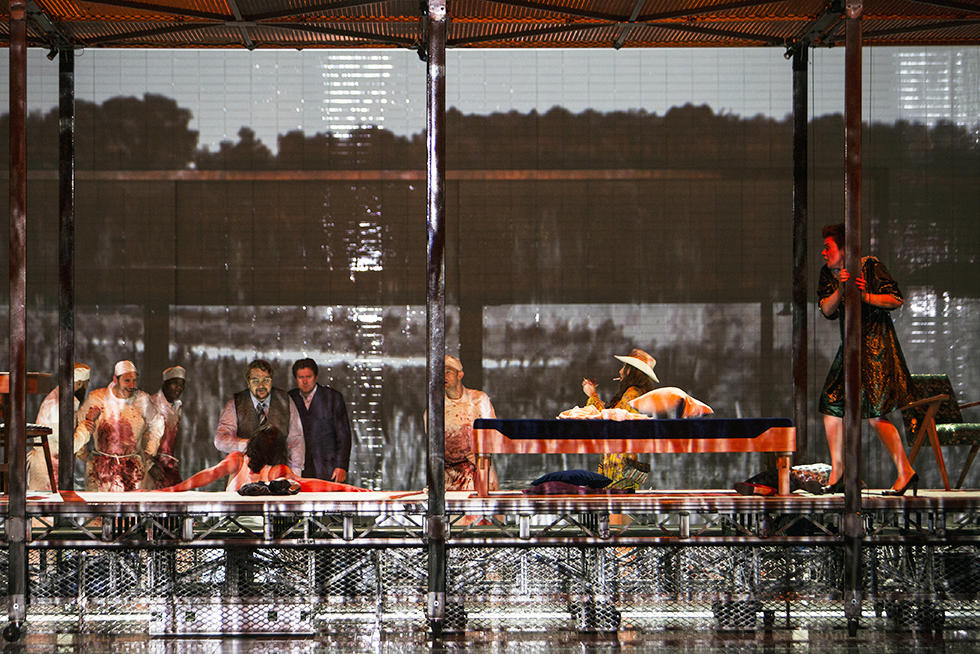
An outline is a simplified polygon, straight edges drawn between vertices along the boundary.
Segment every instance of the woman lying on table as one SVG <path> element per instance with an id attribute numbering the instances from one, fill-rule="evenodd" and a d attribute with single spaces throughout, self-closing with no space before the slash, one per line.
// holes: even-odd
<path id="1" fill-rule="evenodd" d="M 209 485 L 225 476 L 230 477 L 226 490 L 237 491 L 247 484 L 285 479 L 298 483 L 300 490 L 310 492 L 366 492 L 367 490 L 350 485 L 317 479 L 299 478 L 287 464 L 289 459 L 285 439 L 275 426 L 268 424 L 257 429 L 249 440 L 244 453 L 235 451 L 229 454 L 218 464 L 197 473 L 176 485 L 159 490 L 162 492 L 170 492 L 190 490 Z"/>

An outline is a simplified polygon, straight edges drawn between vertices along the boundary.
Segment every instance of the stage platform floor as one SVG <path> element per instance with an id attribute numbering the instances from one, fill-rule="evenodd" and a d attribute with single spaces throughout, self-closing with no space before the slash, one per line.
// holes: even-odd
<path id="1" fill-rule="evenodd" d="M 305 494 L 257 498 L 222 492 L 33 494 L 26 506 L 33 532 L 27 542 L 31 594 L 24 639 L 6 646 L 4 652 L 416 652 L 876 652 L 980 652 L 980 490 L 921 490 L 917 497 L 885 497 L 875 488 L 861 493 L 866 534 L 861 553 L 868 588 L 855 638 L 849 639 L 842 595 L 844 496 L 740 496 L 732 490 L 677 490 L 618 495 L 532 496 L 505 490 L 482 499 L 464 491 L 446 494 L 452 526 L 447 538 L 447 634 L 443 642 L 430 643 L 425 608 L 428 563 L 424 523 L 428 500 L 425 491 Z M 604 515 L 634 515 L 634 523 L 619 526 Z M 238 515 L 265 518 L 247 529 Z M 473 516 L 487 516 L 487 526 L 465 524 Z"/>
<path id="2" fill-rule="evenodd" d="M 415 652 L 485 654 L 636 654 L 652 652 L 661 654 L 972 654 L 980 649 L 980 634 L 958 631 L 913 634 L 861 629 L 853 639 L 842 631 L 780 632 L 729 632 L 691 631 L 639 633 L 633 632 L 614 635 L 579 634 L 574 632 L 554 632 L 530 634 L 486 633 L 465 634 L 434 642 L 421 635 L 385 635 L 375 639 L 345 640 L 286 637 L 166 637 L 70 635 L 28 636 L 24 641 L 4 644 L 4 654 L 65 654 L 77 652 L 84 654 L 293 654 L 348 653 L 407 654 Z"/>
<path id="3" fill-rule="evenodd" d="M 373 491 L 357 493 L 301 493 L 291 496 L 244 497 L 234 492 L 187 491 L 178 493 L 138 492 L 121 493 L 83 492 L 50 493 L 30 491 L 27 496 L 27 514 L 54 513 L 69 513 L 83 508 L 100 511 L 132 510 L 163 511 L 189 507 L 206 511 L 216 510 L 251 511 L 261 507 L 272 510 L 281 507 L 301 510 L 305 507 L 330 508 L 345 511 L 368 507 L 407 510 L 424 509 L 428 496 L 425 490 Z M 482 509 L 489 513 L 499 509 L 530 508 L 554 509 L 573 508 L 583 511 L 600 510 L 606 507 L 648 509 L 664 508 L 667 513 L 678 509 L 735 510 L 755 507 L 791 512 L 813 509 L 823 510 L 843 508 L 844 494 L 814 496 L 802 490 L 785 496 L 743 496 L 730 489 L 661 489 L 619 494 L 528 495 L 518 490 L 493 491 L 484 499 L 469 491 L 450 491 L 445 494 L 447 509 L 467 512 Z M 980 507 L 980 489 L 920 489 L 916 497 L 910 492 L 901 497 L 882 496 L 882 489 L 868 489 L 861 491 L 862 506 L 872 509 L 933 509 L 941 507 L 966 510 Z M 0 494 L 0 506 L 6 505 L 7 497 Z"/>
<path id="4" fill-rule="evenodd" d="M 355 493 L 301 493 L 291 496 L 244 497 L 234 492 L 212 492 L 192 491 L 177 493 L 140 492 L 119 493 L 75 492 L 54 493 L 32 492 L 27 495 L 26 512 L 28 516 L 136 516 L 149 514 L 192 515 L 211 515 L 339 514 L 367 517 L 410 515 L 420 516 L 426 514 L 428 499 L 426 490 L 410 491 L 374 491 Z M 445 494 L 446 513 L 450 515 L 512 515 L 599 514 L 661 515 L 682 513 L 703 514 L 743 514 L 764 512 L 790 514 L 843 513 L 845 500 L 844 494 L 815 496 L 801 490 L 786 496 L 743 496 L 730 489 L 674 489 L 670 490 L 646 490 L 625 494 L 530 495 L 519 491 L 497 491 L 484 498 L 467 491 L 450 491 Z M 864 489 L 861 494 L 862 511 L 874 512 L 980 513 L 980 489 L 937 490 L 921 489 L 916 497 L 909 493 L 901 497 L 884 496 L 881 489 Z M 0 496 L 0 512 L 5 513 L 6 496 Z"/>

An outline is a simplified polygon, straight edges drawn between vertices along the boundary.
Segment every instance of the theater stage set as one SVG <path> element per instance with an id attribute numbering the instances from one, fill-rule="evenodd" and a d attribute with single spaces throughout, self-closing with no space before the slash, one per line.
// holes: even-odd
<path id="1" fill-rule="evenodd" d="M 428 495 L 421 491 L 306 494 L 281 498 L 244 498 L 234 493 L 69 493 L 29 498 L 27 630 L 31 633 L 90 633 L 176 635 L 289 634 L 302 635 L 428 631 Z M 729 490 L 677 490 L 610 496 L 531 496 L 502 490 L 482 499 L 466 492 L 447 492 L 445 632 L 484 631 L 776 630 L 807 631 L 847 628 L 843 496 L 746 497 Z M 886 498 L 869 489 L 862 498 L 861 599 L 860 629 L 923 631 L 977 629 L 980 592 L 977 515 L 980 492 L 921 491 L 916 498 Z M 480 515 L 484 524 L 464 524 Z"/>
<path id="2" fill-rule="evenodd" d="M 445 349 L 444 224 L 445 51 L 447 47 L 633 47 L 704 46 L 785 48 L 794 70 L 794 114 L 806 132 L 806 53 L 812 47 L 845 47 L 848 139 L 847 188 L 848 262 L 860 257 L 860 198 L 861 50 L 864 45 L 980 43 L 980 14 L 970 2 L 904 0 L 741 2 L 606 1 L 422 2 L 337 3 L 315 0 L 142 3 L 11 0 L 3 22 L 11 63 L 10 379 L 5 411 L 9 470 L 3 517 L 6 547 L 1 557 L 8 621 L 3 635 L 14 642 L 28 633 L 88 633 L 156 635 L 305 634 L 514 631 L 602 633 L 657 630 L 812 631 L 904 630 L 912 633 L 974 630 L 980 627 L 980 557 L 977 521 L 980 491 L 920 489 L 918 496 L 886 497 L 851 480 L 846 495 L 740 496 L 730 489 L 641 491 L 631 494 L 527 495 L 519 491 L 443 493 L 442 370 Z M 25 48 L 48 47 L 70 79 L 75 48 L 118 46 L 188 48 L 412 47 L 423 55 L 428 69 L 429 351 L 429 487 L 425 490 L 248 498 L 231 493 L 36 493 L 26 491 L 23 471 L 27 435 L 24 295 L 25 169 L 23 130 L 26 108 Z M 734 420 L 654 421 L 630 435 L 609 435 L 597 420 L 583 434 L 503 438 L 507 425 L 484 424 L 479 452 L 522 457 L 564 446 L 580 452 L 641 451 L 660 458 L 675 452 L 770 452 L 784 476 L 797 448 L 796 416 L 755 433 L 733 435 Z M 69 398 L 74 351 L 71 288 L 62 306 L 61 396 Z M 62 203 L 63 282 L 71 286 L 71 201 Z M 73 147 L 62 138 L 60 178 L 63 199 L 71 200 Z M 806 198 L 806 138 L 794 152 L 796 197 Z M 848 412 L 848 459 L 850 469 L 861 469 L 855 415 Z M 806 316 L 804 264 L 794 274 L 794 315 Z M 793 207 L 795 246 L 807 232 L 805 201 Z M 794 392 L 805 408 L 806 381 L 797 373 Z M 62 86 L 62 111 L 70 110 L 74 90 Z M 853 352 L 857 335 L 850 326 L 845 345 Z M 806 344 L 796 338 L 805 371 Z"/>

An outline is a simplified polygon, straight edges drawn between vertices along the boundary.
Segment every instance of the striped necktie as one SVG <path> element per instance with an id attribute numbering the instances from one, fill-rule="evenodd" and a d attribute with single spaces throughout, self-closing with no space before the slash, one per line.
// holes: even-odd
<path id="1" fill-rule="evenodd" d="M 266 424 L 267 420 L 267 412 L 266 407 L 264 403 L 259 403 L 257 406 L 257 411 L 259 419 L 259 425 L 261 426 Z"/>

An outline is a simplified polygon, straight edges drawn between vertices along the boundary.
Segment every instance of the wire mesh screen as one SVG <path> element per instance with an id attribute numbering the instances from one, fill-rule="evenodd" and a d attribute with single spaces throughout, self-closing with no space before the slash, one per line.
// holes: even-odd
<path id="1" fill-rule="evenodd" d="M 30 551 L 28 628 L 36 632 L 55 632 L 185 634 L 306 633 L 344 631 L 359 627 L 424 627 L 425 563 L 424 551 L 357 549 L 309 549 L 233 547 L 171 550 L 34 550 Z"/>
<path id="2" fill-rule="evenodd" d="M 165 550 L 29 549 L 27 628 L 35 633 L 180 634 L 272 633 L 342 635 L 426 630 L 427 558 L 424 548 L 323 548 L 233 547 Z M 462 547 L 448 549 L 445 631 L 554 631 L 605 632 L 660 629 L 777 630 L 846 628 L 843 601 L 843 550 L 839 545 L 801 546 L 664 545 L 609 547 Z M 938 546 L 877 544 L 862 549 L 864 628 L 916 631 L 980 628 L 980 550 L 974 545 Z M 6 573 L 7 549 L 0 550 L 0 567 Z"/>
<path id="3" fill-rule="evenodd" d="M 148 393 L 160 388 L 163 370 L 178 363 L 188 371 L 177 456 L 184 477 L 222 460 L 212 441 L 224 405 L 244 387 L 244 366 L 255 357 L 271 361 L 277 388 L 293 387 L 291 363 L 308 355 L 320 365 L 320 380 L 344 394 L 354 433 L 349 480 L 378 490 L 423 488 L 426 393 L 426 150 L 421 133 L 370 128 L 327 133 L 277 132 L 267 120 L 251 121 L 249 108 L 281 106 L 248 100 L 234 74 L 235 102 L 219 112 L 220 133 L 239 136 L 219 145 L 192 127 L 193 109 L 180 100 L 154 94 L 79 102 L 77 123 L 75 357 L 91 366 L 90 393 L 109 384 L 117 360 L 132 359 Z M 445 255 L 446 349 L 464 362 L 467 386 L 487 391 L 500 418 L 549 418 L 582 402 L 581 378 L 596 379 L 605 402 L 617 393 L 615 356 L 637 347 L 652 353 L 662 385 L 680 387 L 725 417 L 793 415 L 793 230 L 793 123 L 784 110 L 767 119 L 685 100 L 656 112 L 557 107 L 451 111 L 446 120 Z M 973 122 L 931 125 L 871 123 L 865 129 L 863 210 L 867 218 L 862 251 L 884 262 L 907 298 L 893 317 L 911 371 L 947 374 L 963 402 L 980 383 L 975 358 L 980 310 L 976 265 L 980 236 L 975 228 L 980 156 Z M 29 152 L 27 369 L 58 374 L 58 267 L 57 96 L 27 119 Z M 821 317 L 816 305 L 821 226 L 843 220 L 844 124 L 841 115 L 813 114 L 810 131 L 807 369 L 810 435 L 822 431 L 816 401 L 840 339 L 837 326 Z M 667 466 L 656 460 L 648 482 L 655 487 L 727 487 L 764 467 L 758 459 L 689 457 Z M 344 60 L 344 78 L 317 78 L 317 85 L 360 83 L 385 94 L 402 87 L 373 77 L 382 62 Z M 92 54 L 80 64 L 100 84 L 141 77 L 114 74 L 120 54 Z M 932 66 L 931 57 L 892 54 L 874 71 L 895 79 L 913 62 Z M 869 458 L 861 477 L 874 488 L 892 484 L 892 463 Z M 507 479 L 534 479 L 548 468 L 503 459 L 498 470 Z M 824 438 L 800 439 L 801 459 L 827 461 Z M 520 67 L 521 82 L 507 91 L 545 97 L 526 83 L 537 63 Z M 972 52 L 962 88 L 976 89 L 977 57 Z M 0 333 L 8 332 L 9 314 L 0 288 Z M 183 74 L 181 65 L 161 77 L 167 90 Z M 791 84 L 779 83 L 771 97 L 791 98 Z M 43 396 L 28 397 L 28 416 L 34 419 Z M 377 96 L 365 96 L 364 116 L 375 114 Z M 36 70 L 57 74 L 39 51 Z M 0 267 L 9 249 L 0 233 Z M 925 470 L 922 483 L 936 483 L 935 471 Z M 298 82 L 284 67 L 281 82 Z"/>
<path id="4" fill-rule="evenodd" d="M 806 615 L 796 615 L 786 627 L 798 628 L 836 612 L 837 619 L 843 620 L 840 598 L 840 551 L 836 548 L 675 547 L 554 548 L 454 550 L 450 564 L 452 597 L 449 606 L 455 609 L 448 621 L 450 628 L 478 629 L 507 628 L 525 630 L 572 629 L 589 633 L 636 629 L 676 629 L 681 628 L 750 629 L 765 625 L 774 628 L 777 614 L 786 614 L 790 602 L 802 601 L 808 608 Z M 809 605 L 820 605 L 820 616 L 813 616 Z"/>

